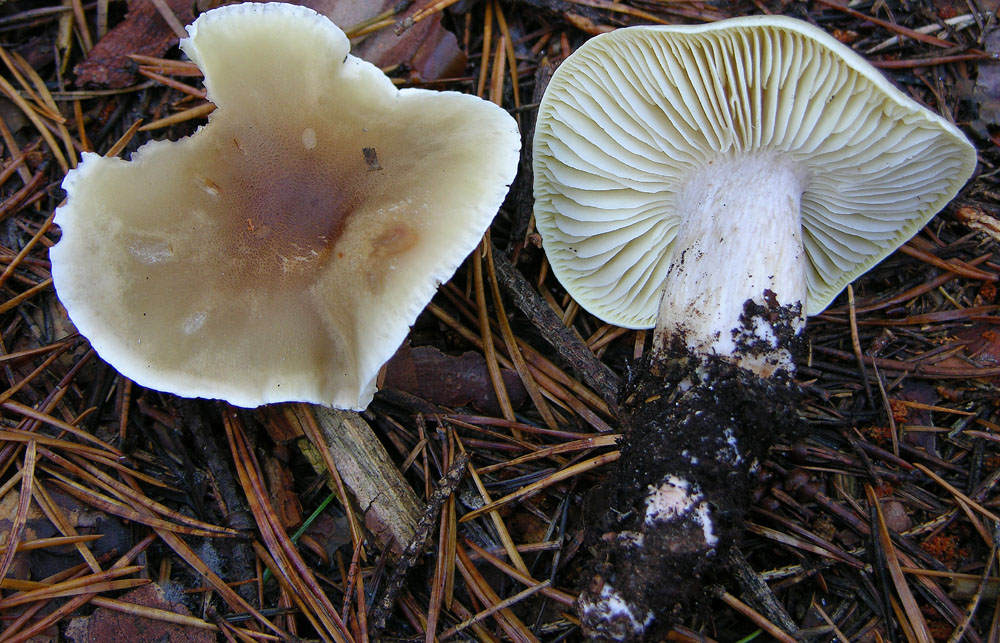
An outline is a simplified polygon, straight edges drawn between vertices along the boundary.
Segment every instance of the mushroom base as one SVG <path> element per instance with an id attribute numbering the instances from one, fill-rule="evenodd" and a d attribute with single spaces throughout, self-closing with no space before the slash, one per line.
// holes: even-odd
<path id="1" fill-rule="evenodd" d="M 643 638 L 651 624 L 666 625 L 683 619 L 705 599 L 704 588 L 726 578 L 727 553 L 741 533 L 751 494 L 751 473 L 777 433 L 796 432 L 801 424 L 796 411 L 801 395 L 791 377 L 790 366 L 765 379 L 727 359 L 691 353 L 680 336 L 670 344 L 670 354 L 657 354 L 643 364 L 623 393 L 623 436 L 617 470 L 589 497 L 584 518 L 589 540 L 597 559 L 591 578 L 576 603 L 583 627 L 592 640 L 625 641 Z M 756 306 L 747 302 L 748 314 Z"/>

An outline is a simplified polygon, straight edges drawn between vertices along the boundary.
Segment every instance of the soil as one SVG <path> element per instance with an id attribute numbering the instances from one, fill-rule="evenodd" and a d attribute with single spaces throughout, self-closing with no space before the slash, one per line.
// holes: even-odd
<path id="1" fill-rule="evenodd" d="M 703 607 L 706 587 L 732 576 L 726 570 L 727 553 L 743 531 L 745 514 L 751 502 L 751 474 L 778 435 L 798 434 L 804 425 L 797 411 L 803 394 L 786 368 L 765 379 L 725 358 L 691 354 L 680 337 L 675 339 L 668 354 L 654 355 L 641 364 L 621 395 L 624 418 L 621 456 L 615 472 L 590 497 L 585 508 L 588 539 L 598 561 L 592 579 L 578 603 L 584 624 L 594 640 L 628 640 L 641 635 L 634 622 L 653 614 L 658 627 L 680 620 Z M 670 520 L 650 523 L 646 509 L 648 493 L 670 479 L 687 481 L 707 501 L 709 528 L 696 510 Z M 746 303 L 746 316 L 759 315 L 780 327 L 797 318 L 797 311 Z M 627 611 L 585 609 L 597 602 L 612 592 L 629 607 Z M 799 339 L 793 334 L 778 332 L 785 348 L 793 348 Z M 740 350 L 760 350 L 759 344 Z"/>

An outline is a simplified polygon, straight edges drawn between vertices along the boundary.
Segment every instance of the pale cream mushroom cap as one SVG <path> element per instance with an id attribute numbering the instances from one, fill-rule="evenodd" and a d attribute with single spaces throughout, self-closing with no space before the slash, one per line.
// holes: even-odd
<path id="1" fill-rule="evenodd" d="M 51 251 L 55 288 L 76 326 L 108 363 L 141 385 L 186 396 L 220 398 L 242 407 L 295 399 L 360 410 L 372 399 L 377 371 L 399 346 L 419 313 L 480 240 L 502 202 L 516 171 L 520 141 L 515 121 L 498 106 L 462 93 L 397 88 L 377 67 L 349 55 L 349 40 L 329 20 L 304 7 L 278 3 L 232 5 L 205 13 L 191 25 L 181 48 L 201 67 L 210 99 L 218 106 L 205 127 L 182 141 L 148 143 L 127 161 L 90 154 L 63 181 L 69 200 L 55 215 L 63 237 Z"/>
<path id="2" fill-rule="evenodd" d="M 727 172 L 740 172 L 740 183 L 766 195 L 769 173 L 784 184 L 773 188 L 775 202 L 800 198 L 801 233 L 795 230 L 808 261 L 804 268 L 805 311 L 818 314 L 847 285 L 912 236 L 957 193 L 976 167 L 976 151 L 957 128 L 900 92 L 861 57 L 818 28 L 797 19 L 761 15 L 696 26 L 634 27 L 603 34 L 586 42 L 557 69 L 541 102 L 534 140 L 535 217 L 553 272 L 578 303 L 601 319 L 624 327 L 645 328 L 655 325 L 665 277 L 682 250 L 674 243 L 693 198 L 688 194 L 705 182 L 724 186 Z M 720 259 L 713 275 L 689 280 L 691 288 L 726 288 L 746 277 Z M 726 224 L 748 232 L 745 248 L 766 248 L 764 234 L 773 221 L 750 221 L 751 211 L 745 224 Z M 746 208 L 767 214 L 784 204 L 769 204 L 763 208 Z M 749 160 L 745 177 L 739 166 Z M 719 216 L 732 216 L 719 206 Z M 783 264 L 773 270 L 794 270 Z"/>

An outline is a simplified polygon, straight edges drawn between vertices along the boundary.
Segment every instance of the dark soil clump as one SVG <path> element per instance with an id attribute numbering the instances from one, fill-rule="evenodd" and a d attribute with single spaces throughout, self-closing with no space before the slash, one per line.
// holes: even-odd
<path id="1" fill-rule="evenodd" d="M 765 379 L 722 358 L 698 356 L 675 346 L 672 356 L 651 358 L 641 365 L 632 383 L 623 392 L 623 435 L 620 461 L 605 485 L 593 494 L 587 507 L 589 538 L 598 559 L 594 577 L 578 602 L 583 622 L 594 640 L 629 640 L 639 637 L 653 618 L 661 625 L 678 619 L 698 604 L 707 585 L 721 580 L 728 551 L 743 529 L 745 513 L 750 504 L 750 474 L 778 434 L 796 432 L 801 423 L 797 410 L 802 395 L 787 370 L 782 369 Z M 651 518 L 650 498 L 658 495 L 668 508 Z"/>

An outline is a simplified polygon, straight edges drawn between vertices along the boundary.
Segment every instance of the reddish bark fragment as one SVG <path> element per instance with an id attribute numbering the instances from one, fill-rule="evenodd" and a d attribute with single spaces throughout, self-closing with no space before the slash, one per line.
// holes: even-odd
<path id="1" fill-rule="evenodd" d="M 178 43 L 178 38 L 160 15 L 153 3 L 146 0 L 131 0 L 129 4 L 129 10 L 124 20 L 108 32 L 95 46 L 84 61 L 75 67 L 76 83 L 80 87 L 93 85 L 115 89 L 122 88 L 134 83 L 136 78 L 135 66 L 127 55 L 132 54 L 160 57 L 171 47 Z M 194 0 L 166 0 L 169 6 L 181 23 L 187 24 L 194 20 Z"/>
<path id="2" fill-rule="evenodd" d="M 479 353 L 467 352 L 459 356 L 446 355 L 434 347 L 411 348 L 404 345 L 387 364 L 385 386 L 402 390 L 439 405 L 450 407 L 470 405 L 480 411 L 495 414 L 500 414 L 499 406 L 488 372 L 485 360 Z M 505 368 L 502 373 L 512 405 L 516 408 L 525 402 L 527 394 L 516 372 Z"/>
<path id="3" fill-rule="evenodd" d="M 217 638 L 212 631 L 119 612 L 100 607 L 91 616 L 74 618 L 66 629 L 66 640 L 75 642 L 96 641 L 127 641 L 131 643 L 213 643 Z M 123 602 L 153 608 L 191 617 L 191 613 L 182 603 L 169 600 L 163 588 L 156 584 L 150 584 L 130 591 L 117 599 Z"/>

